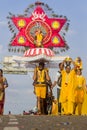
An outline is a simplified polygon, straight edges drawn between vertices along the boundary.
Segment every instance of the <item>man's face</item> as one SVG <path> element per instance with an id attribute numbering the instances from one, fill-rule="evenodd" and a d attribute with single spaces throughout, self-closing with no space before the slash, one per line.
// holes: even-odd
<path id="1" fill-rule="evenodd" d="M 76 72 L 77 75 L 81 75 L 82 72 L 79 68 Z"/>
<path id="2" fill-rule="evenodd" d="M 59 69 L 62 71 L 64 69 L 64 65 L 60 64 Z"/>
<path id="3" fill-rule="evenodd" d="M 39 65 L 39 70 L 43 70 L 44 68 L 44 66 L 43 65 Z"/>
<path id="4" fill-rule="evenodd" d="M 71 67 L 70 66 L 66 66 L 66 72 L 69 73 L 70 73 Z"/>

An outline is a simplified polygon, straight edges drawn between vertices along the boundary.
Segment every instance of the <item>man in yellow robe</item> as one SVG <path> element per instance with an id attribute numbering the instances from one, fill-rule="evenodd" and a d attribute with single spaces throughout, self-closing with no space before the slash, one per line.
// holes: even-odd
<path id="1" fill-rule="evenodd" d="M 74 62 L 72 60 L 72 58 L 70 62 L 71 62 L 70 65 L 69 63 L 67 66 L 66 62 L 64 59 L 63 64 L 66 64 L 66 65 L 65 69 L 61 71 L 62 77 L 61 89 L 59 102 L 61 103 L 62 109 L 62 114 L 66 115 L 70 115 L 73 114 L 73 101 L 74 103 L 73 94 L 73 90 L 74 80 L 75 70 L 73 69 L 71 69 L 71 64 L 72 63 L 74 64 Z"/>
<path id="2" fill-rule="evenodd" d="M 76 114 L 76 109 L 78 105 L 78 115 L 81 115 L 82 113 L 82 107 L 84 100 L 84 98 L 85 90 L 87 94 L 86 80 L 84 76 L 82 76 L 82 68 L 77 68 L 74 82 L 74 103 L 73 114 Z"/>

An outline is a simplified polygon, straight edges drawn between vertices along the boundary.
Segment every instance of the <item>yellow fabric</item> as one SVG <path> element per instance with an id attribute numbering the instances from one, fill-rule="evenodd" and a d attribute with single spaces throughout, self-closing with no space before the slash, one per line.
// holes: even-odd
<path id="1" fill-rule="evenodd" d="M 65 70 L 64 70 L 60 73 L 62 73 L 62 81 L 60 95 L 59 102 L 61 102 L 63 113 L 64 114 L 72 114 L 73 110 L 72 107 L 73 109 L 73 100 L 74 102 L 73 93 L 73 89 L 74 81 L 75 71 L 73 70 L 69 71 L 71 72 L 67 74 Z"/>
<path id="2" fill-rule="evenodd" d="M 44 84 L 36 84 L 35 87 L 35 93 L 37 97 L 46 98 L 46 85 Z"/>
<path id="3" fill-rule="evenodd" d="M 3 89 L 4 87 L 3 83 L 5 79 L 2 77 L 0 79 L 0 89 Z"/>
<path id="4" fill-rule="evenodd" d="M 0 101 L 2 101 L 3 100 L 4 92 L 0 91 Z"/>
<path id="5" fill-rule="evenodd" d="M 52 115 L 58 115 L 58 102 L 55 98 L 55 101 L 53 101 L 52 106 Z"/>
<path id="6" fill-rule="evenodd" d="M 59 102 L 62 102 L 60 103 L 67 101 L 68 100 L 69 101 L 73 101 L 73 90 L 74 78 L 75 72 L 76 71 L 72 70 L 71 71 L 68 75 L 64 69 L 61 73 L 62 73 L 62 80 L 61 89 Z"/>
<path id="7" fill-rule="evenodd" d="M 47 69 L 43 69 L 41 72 L 38 67 L 37 69 L 37 82 L 45 82 L 45 71 L 47 71 Z"/>
<path id="8" fill-rule="evenodd" d="M 86 84 L 86 80 L 85 79 L 82 75 L 78 76 L 80 75 L 76 75 L 75 77 L 74 88 L 75 86 L 74 90 L 75 88 L 74 95 L 75 99 L 74 99 L 77 104 L 79 102 L 82 103 L 84 102 L 84 90 L 85 92 L 84 88 Z"/>
<path id="9" fill-rule="evenodd" d="M 42 33 L 38 32 L 37 31 L 36 38 L 36 46 L 38 47 L 42 46 L 42 43 L 43 37 Z"/>
<path id="10" fill-rule="evenodd" d="M 85 92 L 84 95 L 84 100 L 82 108 L 82 114 L 87 115 L 87 94 Z"/>
<path id="11" fill-rule="evenodd" d="M 39 34 L 37 34 L 37 42 L 42 42 L 43 37 L 41 33 Z"/>
<path id="12" fill-rule="evenodd" d="M 84 99 L 84 100 L 82 108 L 82 115 L 87 115 L 87 94 L 85 92 Z M 58 105 L 53 103 L 52 111 L 52 115 L 58 115 Z M 65 108 L 67 108 L 66 105 L 68 104 L 64 103 L 62 104 L 64 109 Z M 76 110 L 76 115 L 78 115 L 78 107 Z M 66 109 L 66 113 L 64 113 L 62 110 L 62 114 L 66 114 L 67 114 L 67 110 Z M 64 106 L 65 104 L 65 107 Z M 72 108 L 72 105 L 71 106 Z"/>
<path id="13" fill-rule="evenodd" d="M 0 79 L 0 101 L 3 101 L 4 91 L 4 87 L 3 83 L 5 80 L 4 76 L 3 78 L 2 76 Z"/>
<path id="14" fill-rule="evenodd" d="M 84 101 L 82 107 L 82 115 L 87 115 L 87 94 L 85 92 L 84 95 Z M 76 110 L 76 115 L 78 115 L 78 106 Z"/>
<path id="15" fill-rule="evenodd" d="M 74 81 L 75 88 L 79 86 L 80 87 L 84 87 L 85 84 L 86 86 L 86 80 L 85 79 L 82 75 L 78 76 L 80 75 L 76 75 L 75 78 L 75 83 Z"/>
<path id="16" fill-rule="evenodd" d="M 62 109 L 65 109 L 65 111 L 62 110 L 62 114 L 67 114 L 69 112 L 67 111 L 69 109 L 73 110 L 73 102 L 64 102 L 64 103 L 62 103 Z M 84 91 L 84 102 L 83 102 L 83 106 L 82 106 L 82 113 L 83 115 L 87 115 L 87 95 L 86 92 Z M 58 115 L 58 111 L 57 111 L 58 110 L 58 106 L 57 106 L 58 105 L 53 103 L 52 113 L 53 115 Z M 78 115 L 78 106 L 76 110 L 76 115 Z M 70 108 L 67 108 L 68 105 Z M 81 81 L 78 82 L 81 83 Z M 75 75 L 74 75 L 75 76 Z M 85 79 L 84 80 L 85 80 Z M 74 80 L 75 81 L 75 80 Z M 84 81 L 85 82 L 85 81 Z M 73 95 L 74 96 L 74 95 Z M 66 108 L 66 109 L 65 108 Z"/>
<path id="17" fill-rule="evenodd" d="M 70 114 L 74 113 L 73 112 L 73 102 L 69 101 L 65 101 L 67 102 L 63 102 L 61 106 L 62 106 L 61 110 L 61 114 L 65 115 Z"/>
<path id="18" fill-rule="evenodd" d="M 76 66 L 82 69 L 83 66 L 81 61 L 80 64 L 76 59 L 75 64 Z"/>
<path id="19" fill-rule="evenodd" d="M 75 102 L 78 103 L 83 103 L 84 99 L 84 91 L 81 87 L 80 89 L 76 89 L 75 92 Z"/>

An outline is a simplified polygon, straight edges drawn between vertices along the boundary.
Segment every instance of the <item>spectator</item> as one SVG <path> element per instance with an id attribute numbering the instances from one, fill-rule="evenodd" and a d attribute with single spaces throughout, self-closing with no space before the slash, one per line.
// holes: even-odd
<path id="1" fill-rule="evenodd" d="M 59 69 L 56 75 L 55 80 L 51 87 L 53 88 L 54 87 L 57 85 L 57 93 L 58 107 L 58 114 L 61 114 L 61 103 L 59 103 L 59 99 L 61 86 L 62 76 L 61 72 L 64 68 L 64 65 L 61 63 L 60 62 L 58 67 Z"/>
<path id="2" fill-rule="evenodd" d="M 3 77 L 3 71 L 4 70 L 0 69 L 0 115 L 3 115 L 4 110 L 5 96 L 5 88 L 9 87 L 8 86 L 8 85 L 7 81 L 5 77 Z"/>
<path id="3" fill-rule="evenodd" d="M 62 78 L 61 89 L 59 101 L 61 103 L 62 109 L 62 114 L 66 115 L 70 115 L 73 114 L 73 88 L 74 78 L 75 72 L 74 68 L 75 66 L 72 68 L 71 69 L 71 64 L 73 64 L 74 66 L 74 63 L 72 59 L 70 59 L 70 64 L 67 64 L 66 58 L 62 63 L 62 64 L 66 65 L 62 71 L 61 70 Z"/>

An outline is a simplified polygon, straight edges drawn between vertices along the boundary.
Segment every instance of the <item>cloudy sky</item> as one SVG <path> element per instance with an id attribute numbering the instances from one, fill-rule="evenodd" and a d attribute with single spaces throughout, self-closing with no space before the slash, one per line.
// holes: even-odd
<path id="1" fill-rule="evenodd" d="M 87 53 L 87 29 L 87 0 L 82 1 L 76 0 L 71 1 L 69 0 L 45 0 L 40 0 L 51 7 L 55 13 L 60 15 L 67 16 L 67 17 L 70 21 L 70 25 L 69 30 L 66 36 L 66 41 L 67 41 L 70 48 L 68 52 L 63 53 L 63 55 L 68 55 L 74 59 L 78 56 L 80 56 L 83 61 L 83 73 L 86 78 L 87 78 Z M 36 98 L 34 94 L 33 95 L 32 77 L 32 73 L 27 74 L 29 75 L 11 75 L 5 74 L 5 76 L 7 79 L 9 84 L 9 88 L 6 89 L 6 95 L 5 110 L 5 114 L 7 114 L 10 109 L 14 114 L 20 114 L 24 110 L 28 111 L 29 110 L 35 106 Z M 11 12 L 17 16 L 17 14 L 24 14 L 24 10 L 28 7 L 29 4 L 31 4 L 35 3 L 35 0 L 2 0 L 0 3 L 0 62 L 2 61 L 5 56 L 10 56 L 15 54 L 13 53 L 9 53 L 8 50 L 8 45 L 10 40 L 12 36 L 11 32 L 9 30 L 7 22 L 8 22 L 7 18 L 6 17 L 8 16 L 9 12 Z M 56 88 L 54 94 L 56 97 Z M 51 76 L 53 81 L 54 76 Z M 55 76 L 55 71 L 52 70 L 54 73 Z"/>

